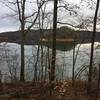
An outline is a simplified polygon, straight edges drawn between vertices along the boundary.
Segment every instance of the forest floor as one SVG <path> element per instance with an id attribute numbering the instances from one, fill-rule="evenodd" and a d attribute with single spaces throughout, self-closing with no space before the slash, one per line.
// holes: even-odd
<path id="1" fill-rule="evenodd" d="M 23 82 L 9 83 L 1 83 L 0 86 L 0 100 L 96 100 L 100 100 L 100 90 L 97 91 L 96 89 L 96 85 L 93 85 L 96 83 L 93 83 L 92 90 L 90 94 L 91 95 L 87 95 L 87 91 L 85 90 L 87 90 L 86 86 L 87 88 L 86 82 L 80 81 L 76 81 L 73 87 L 71 81 L 61 81 L 59 82 L 55 82 L 55 87 L 53 91 L 52 90 L 52 95 L 50 92 L 50 86 L 48 82 L 39 82 L 35 84 L 34 84 L 31 82 L 27 82 L 21 83 Z M 97 96 L 97 99 L 96 98 Z"/>

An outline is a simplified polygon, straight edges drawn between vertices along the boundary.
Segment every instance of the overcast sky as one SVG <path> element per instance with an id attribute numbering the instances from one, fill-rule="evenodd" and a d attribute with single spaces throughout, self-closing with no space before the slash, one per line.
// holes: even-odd
<path id="1" fill-rule="evenodd" d="M 12 12 L 11 9 L 10 9 L 0 2 L 0 32 L 17 30 L 20 28 L 20 25 L 17 19 L 10 16 L 8 15 L 13 14 L 13 10 Z M 87 6 L 89 6 L 84 2 L 81 4 L 79 4 L 81 0 L 63 0 L 67 2 L 69 1 L 69 3 L 74 5 L 75 4 L 76 4 L 81 7 L 80 10 L 76 10 L 83 16 L 92 16 L 94 12 L 93 10 L 89 10 Z M 75 23 L 77 23 L 78 22 L 76 17 L 74 16 L 72 17 L 68 14 L 69 13 L 64 10 L 59 10 L 58 17 L 59 15 L 58 19 L 63 20 L 61 21 L 68 22 L 70 19 L 70 22 Z M 48 3 L 48 8 L 46 9 L 51 10 L 53 9 L 53 6 L 51 2 L 49 5 Z M 28 5 L 29 9 L 32 7 L 34 7 L 32 5 Z M 28 12 L 27 15 L 30 11 L 30 10 L 26 11 Z M 35 3 L 34 5 L 35 8 Z M 87 1 L 89 0 L 85 0 Z M 74 21 L 73 19 L 74 17 Z"/>

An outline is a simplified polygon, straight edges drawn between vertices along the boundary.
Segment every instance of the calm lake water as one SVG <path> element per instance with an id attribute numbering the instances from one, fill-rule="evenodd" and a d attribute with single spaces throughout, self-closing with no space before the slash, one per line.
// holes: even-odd
<path id="1" fill-rule="evenodd" d="M 10 76 L 11 73 L 10 70 L 16 70 L 17 77 L 18 75 L 19 77 L 20 63 L 20 45 L 13 43 L 4 43 L 4 42 L 0 44 L 0 69 L 2 72 L 3 76 L 8 76 L 6 77 Z M 56 78 L 63 79 L 61 78 L 65 79 L 69 77 L 71 77 L 72 68 L 73 64 L 73 51 L 72 49 L 68 51 L 65 51 L 57 50 L 56 68 Z M 37 52 L 38 46 L 36 45 L 32 46 L 30 45 L 26 45 L 25 48 L 25 71 L 26 79 L 30 80 L 31 78 L 32 80 L 32 76 L 34 72 L 33 73 L 34 68 L 34 64 L 36 61 Z M 76 53 L 79 47 L 79 50 L 75 66 L 75 72 L 79 70 L 83 65 L 89 65 L 90 51 L 90 45 L 92 44 L 88 43 L 90 44 L 83 44 L 79 45 L 81 44 L 76 45 L 76 49 L 75 47 Z M 100 45 L 100 43 L 96 42 L 94 48 L 94 62 L 99 63 L 100 61 L 100 49 L 98 48 L 96 48 L 99 43 Z M 45 54 L 44 59 L 46 62 L 46 53 L 47 48 L 46 46 L 42 47 L 44 48 L 43 50 Z M 5 77 L 3 77 L 3 80 L 5 80 Z M 51 54 L 51 49 L 49 51 Z M 40 58 L 40 55 L 39 56 Z M 40 62 L 40 59 L 39 60 Z M 39 64 L 38 65 L 39 67 Z M 13 75 L 13 72 L 12 73 Z"/>

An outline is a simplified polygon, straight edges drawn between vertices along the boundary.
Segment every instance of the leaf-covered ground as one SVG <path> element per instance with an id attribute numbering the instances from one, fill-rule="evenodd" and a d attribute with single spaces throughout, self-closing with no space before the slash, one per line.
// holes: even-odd
<path id="1" fill-rule="evenodd" d="M 51 96 L 50 90 L 50 86 L 48 82 L 39 82 L 35 84 L 31 83 L 33 82 L 28 82 L 20 83 L 22 82 L 10 83 L 4 83 L 0 84 L 0 100 L 96 100 L 100 100 L 100 90 L 97 90 L 96 87 L 95 83 L 93 83 L 93 87 L 91 92 L 90 95 L 87 95 L 86 82 L 80 81 L 75 82 L 75 84 L 73 87 L 71 81 L 63 81 L 57 82 L 56 80 L 55 85 L 55 87 L 53 91 L 52 90 L 52 94 Z M 96 98 L 97 96 L 97 99 Z"/>

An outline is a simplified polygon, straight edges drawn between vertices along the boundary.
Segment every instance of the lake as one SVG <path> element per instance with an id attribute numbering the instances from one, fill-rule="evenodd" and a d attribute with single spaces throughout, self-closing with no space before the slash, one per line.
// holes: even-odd
<path id="1" fill-rule="evenodd" d="M 8 43 L 2 42 L 4 43 L 0 43 L 0 70 L 2 71 L 3 77 L 2 81 L 7 81 L 7 79 L 9 79 L 11 75 L 14 75 L 14 70 L 19 78 L 20 66 L 20 45 L 15 43 Z M 73 51 L 72 49 L 66 50 L 68 51 L 62 50 L 62 51 L 58 49 L 57 51 L 56 68 L 56 78 L 59 79 L 65 79 L 70 78 L 72 74 L 71 75 L 73 63 Z M 25 45 L 25 76 L 26 80 L 32 80 L 34 76 L 34 64 L 36 63 L 36 59 L 38 47 L 38 45 L 32 45 L 34 46 L 29 45 Z M 79 50 L 75 66 L 75 74 L 82 66 L 87 65 L 89 65 L 90 52 L 90 48 L 91 44 L 89 43 L 87 44 L 77 44 L 75 49 L 77 53 L 78 47 L 79 49 Z M 39 57 L 38 61 L 38 65 L 37 69 L 38 75 L 40 71 L 42 71 L 46 70 L 47 78 L 48 76 L 48 69 L 44 69 L 46 68 L 44 67 L 47 61 L 47 58 L 46 58 L 48 54 L 47 55 L 47 50 L 48 50 L 46 46 L 43 46 L 43 50 L 44 54 L 43 58 L 44 62 L 43 65 L 43 69 L 41 69 L 41 47 L 40 49 L 38 57 Z M 100 43 L 96 42 L 94 48 L 94 62 L 99 63 L 100 61 L 100 49 L 96 46 L 100 44 Z M 51 55 L 51 49 L 49 49 L 50 57 Z"/>

